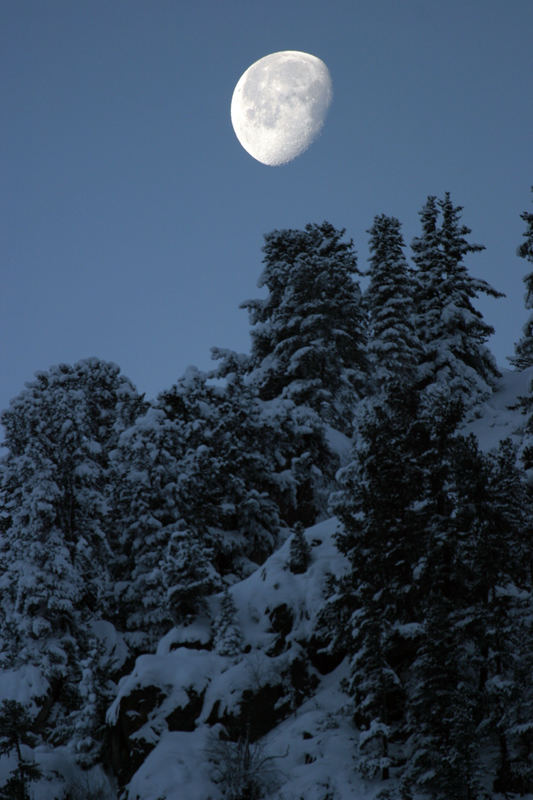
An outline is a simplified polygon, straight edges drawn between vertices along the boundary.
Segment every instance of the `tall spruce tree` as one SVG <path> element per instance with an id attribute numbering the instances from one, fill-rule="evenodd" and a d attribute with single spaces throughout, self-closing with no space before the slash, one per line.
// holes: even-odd
<path id="1" fill-rule="evenodd" d="M 461 650 L 456 628 L 453 624 L 454 616 L 453 603 L 438 590 L 430 593 L 418 648 L 408 678 L 405 728 L 408 735 L 406 745 L 407 761 L 402 780 L 404 788 L 415 789 L 435 800 L 447 800 L 452 797 L 458 800 L 474 800 L 478 797 L 479 749 L 476 727 L 477 705 L 476 692 L 469 675 L 464 669 L 468 664 Z"/>
<path id="2" fill-rule="evenodd" d="M 6 511 L 2 555 L 7 571 L 2 583 L 0 625 L 4 666 L 12 667 L 30 663 L 40 668 L 50 687 L 50 695 L 43 708 L 43 726 L 57 741 L 65 742 L 71 732 L 69 714 L 76 705 L 76 666 L 87 651 L 90 620 L 109 613 L 113 585 L 112 568 L 119 551 L 110 519 L 110 451 L 116 447 L 121 430 L 132 422 L 142 405 L 142 399 L 115 365 L 89 358 L 72 366 L 62 365 L 38 374 L 2 415 L 7 450 L 2 467 Z"/>
<path id="3" fill-rule="evenodd" d="M 417 419 L 417 396 L 412 389 L 391 384 L 388 391 L 375 400 L 360 404 L 353 462 L 339 473 L 339 491 L 332 496 L 332 509 L 343 523 L 337 539 L 338 547 L 351 563 L 351 571 L 340 583 L 336 604 L 342 598 L 346 609 L 340 614 L 342 627 L 348 634 L 340 631 L 352 656 L 350 690 L 354 703 L 354 719 L 363 730 L 360 758 L 361 768 L 365 774 L 376 772 L 381 763 L 382 778 L 388 777 L 398 757 L 391 744 L 401 736 L 405 702 L 403 683 L 415 650 L 420 622 L 418 610 L 425 586 L 421 585 L 425 555 L 423 531 L 427 520 L 426 504 L 429 479 L 423 457 L 430 448 L 429 433 Z"/>
<path id="4" fill-rule="evenodd" d="M 398 378 L 413 381 L 421 356 L 421 346 L 414 325 L 414 307 L 413 303 L 414 281 L 403 252 L 404 243 L 398 219 L 383 215 L 376 216 L 370 232 L 370 252 L 369 285 L 364 297 L 369 316 L 368 348 L 369 352 L 371 382 L 375 390 Z"/>
<path id="5" fill-rule="evenodd" d="M 528 676 L 533 666 L 533 580 L 531 542 L 531 496 L 517 462 L 517 447 L 507 438 L 501 442 L 498 450 L 488 456 L 485 499 L 482 504 L 476 503 L 476 518 L 481 520 L 483 537 L 478 544 L 480 554 L 477 581 L 482 587 L 478 619 L 480 662 L 480 683 L 483 693 L 482 703 L 485 711 L 484 732 L 498 756 L 494 769 L 496 773 L 494 789 L 524 793 L 533 791 L 533 691 Z"/>
<path id="6" fill-rule="evenodd" d="M 533 313 L 531 313 L 523 328 L 523 335 L 519 341 L 515 346 L 515 355 L 508 360 L 519 370 L 524 369 L 533 365 Z M 523 212 L 520 217 L 526 224 L 526 229 L 523 235 L 525 240 L 519 246 L 517 252 L 520 257 L 526 260 L 529 264 L 533 265 L 533 213 L 529 212 Z M 531 312 L 533 308 L 533 270 L 524 276 L 523 281 L 526 287 L 525 298 L 525 308 Z M 533 186 L 531 190 L 533 193 Z"/>
<path id="7" fill-rule="evenodd" d="M 353 278 L 357 273 L 356 258 L 352 242 L 343 240 L 344 232 L 325 222 L 321 224 L 308 224 L 304 230 L 277 230 L 265 235 L 264 269 L 258 283 L 269 291 L 266 299 L 245 301 L 241 307 L 248 309 L 252 330 L 251 366 L 262 399 L 267 400 L 283 396 L 313 409 L 325 420 L 340 430 L 349 431 L 354 403 L 364 391 L 366 382 L 366 333 L 359 286 Z"/>
<path id="8" fill-rule="evenodd" d="M 215 376 L 223 381 L 212 384 L 210 374 L 191 369 L 168 391 L 159 395 L 158 404 L 171 419 L 181 420 L 183 432 L 183 453 L 178 464 L 177 495 L 183 518 L 188 526 L 201 532 L 212 547 L 221 573 L 238 569 L 235 560 L 242 556 L 261 561 L 272 552 L 279 527 L 279 512 L 273 496 L 275 485 L 272 455 L 278 436 L 275 428 L 263 414 L 255 389 L 244 382 L 241 367 L 230 368 L 231 356 L 225 352 L 224 360 L 229 371 L 215 370 Z"/>
<path id="9" fill-rule="evenodd" d="M 90 359 L 71 366 L 61 365 L 39 374 L 2 415 L 6 436 L 7 454 L 4 461 L 4 473 L 9 492 L 7 502 L 10 522 L 6 537 L 12 566 L 13 588 L 17 597 L 15 607 L 29 620 L 27 602 L 38 611 L 43 624 L 53 607 L 66 610 L 63 600 L 56 599 L 64 586 L 65 598 L 79 591 L 78 601 L 93 609 L 105 607 L 110 586 L 106 583 L 107 567 L 115 545 L 107 534 L 108 497 L 109 453 L 115 446 L 122 428 L 128 425 L 138 411 L 141 401 L 130 382 L 122 376 L 115 365 Z M 18 575 L 15 563 L 20 564 L 26 577 Z M 40 600 L 31 601 L 32 590 Z M 28 577 L 35 575 L 31 589 Z"/>
<path id="10" fill-rule="evenodd" d="M 236 606 L 228 587 L 225 587 L 220 599 L 220 606 L 219 613 L 215 621 L 214 649 L 220 655 L 235 658 L 242 652 L 243 646 L 243 637 L 236 618 L 237 612 Z"/>
<path id="11" fill-rule="evenodd" d="M 206 597 L 219 587 L 220 577 L 212 565 L 212 555 L 194 532 L 178 527 L 169 538 L 166 550 L 162 556 L 161 563 L 162 582 L 166 593 L 166 600 L 176 624 L 190 624 L 195 616 L 207 612 Z"/>
<path id="12" fill-rule="evenodd" d="M 134 650 L 150 649 L 173 624 L 173 615 L 167 601 L 161 573 L 160 562 L 167 547 L 169 539 L 182 517 L 178 499 L 177 482 L 180 472 L 179 461 L 183 453 L 183 439 L 182 426 L 176 421 L 169 418 L 162 409 L 152 407 L 122 434 L 112 457 L 115 524 L 119 532 L 121 557 L 115 570 L 115 622 L 127 635 Z"/>
<path id="13" fill-rule="evenodd" d="M 464 259 L 469 255 L 483 250 L 485 246 L 469 243 L 467 237 L 471 230 L 460 222 L 462 207 L 453 205 L 447 192 L 442 200 L 438 200 L 433 196 L 429 197 L 421 212 L 422 234 L 412 242 L 413 259 L 418 269 L 416 274 L 417 282 L 415 309 L 416 326 L 424 347 L 422 379 L 429 394 L 437 390 L 462 399 L 466 410 L 492 391 L 500 374 L 493 357 L 485 344 L 494 329 L 484 321 L 472 302 L 480 293 L 495 297 L 503 296 L 485 281 L 471 277 Z"/>
<path id="14" fill-rule="evenodd" d="M 525 427 L 521 454 L 524 466 L 531 482 L 533 460 L 533 381 L 531 381 L 528 394 L 519 398 L 519 405 L 523 413 L 528 417 Z M 509 359 L 514 366 L 520 370 L 533 366 L 533 314 L 524 325 L 522 338 L 515 346 L 515 356 Z M 521 216 L 527 227 L 523 235 L 525 239 L 518 248 L 518 255 L 533 265 L 533 214 L 525 211 Z M 533 308 L 533 271 L 524 276 L 523 280 L 526 286 L 525 301 L 526 310 Z"/>

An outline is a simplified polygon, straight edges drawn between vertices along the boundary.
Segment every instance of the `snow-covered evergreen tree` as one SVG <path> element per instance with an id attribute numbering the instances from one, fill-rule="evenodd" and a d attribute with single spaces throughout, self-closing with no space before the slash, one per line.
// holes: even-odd
<path id="1" fill-rule="evenodd" d="M 414 327 L 413 312 L 414 281 L 403 252 L 404 246 L 400 223 L 397 219 L 382 214 L 375 217 L 370 233 L 370 282 L 364 297 L 369 316 L 368 348 L 369 352 L 371 382 L 375 390 L 392 380 L 403 378 L 411 381 L 415 378 L 418 365 L 421 358 L 421 345 Z"/>
<path id="2" fill-rule="evenodd" d="M 212 565 L 212 555 L 192 531 L 177 528 L 169 538 L 166 549 L 162 556 L 160 563 L 162 581 L 166 594 L 166 602 L 176 624 L 189 624 L 197 615 L 207 613 L 206 597 L 218 588 L 220 581 L 218 574 Z"/>
<path id="3" fill-rule="evenodd" d="M 51 678 L 63 677 L 76 652 L 75 631 L 80 621 L 79 612 L 86 596 L 86 588 L 82 576 L 75 563 L 77 543 L 69 541 L 57 521 L 57 506 L 61 504 L 63 498 L 53 462 L 39 452 L 39 448 L 34 444 L 25 449 L 24 455 L 9 459 L 11 476 L 18 484 L 9 497 L 11 524 L 5 535 L 4 561 L 7 571 L 3 578 L 1 629 L 5 664 L 13 666 L 25 663 L 32 663 L 43 668 Z"/>
<path id="4" fill-rule="evenodd" d="M 70 716 L 70 722 L 73 733 L 69 744 L 77 763 L 85 769 L 89 768 L 102 760 L 104 740 L 105 720 L 105 712 L 112 699 L 114 686 L 109 676 L 109 662 L 105 657 L 103 647 L 94 636 L 89 636 L 86 651 L 78 666 L 79 679 L 76 687 L 77 703 Z"/>
<path id="5" fill-rule="evenodd" d="M 268 429 L 272 433 L 269 450 L 272 464 L 275 468 L 273 478 L 275 486 L 274 493 L 281 517 L 287 525 L 291 526 L 300 521 L 307 527 L 326 515 L 329 494 L 339 462 L 337 454 L 331 450 L 324 424 L 313 408 L 296 404 L 291 400 L 282 398 L 271 402 L 265 401 L 262 412 Z"/>
<path id="6" fill-rule="evenodd" d="M 516 446 L 507 438 L 485 460 L 485 470 L 474 461 L 470 480 L 462 474 L 460 479 L 463 486 L 470 484 L 484 471 L 487 479 L 474 496 L 469 492 L 466 499 L 467 515 L 462 524 L 478 534 L 475 552 L 477 566 L 473 568 L 474 596 L 478 598 L 477 613 L 475 607 L 467 608 L 465 615 L 471 620 L 477 619 L 477 643 L 479 654 L 479 685 L 482 689 L 482 705 L 485 711 L 484 732 L 498 756 L 494 769 L 497 774 L 494 788 L 522 793 L 533 791 L 533 690 L 527 677 L 533 667 L 533 591 L 531 549 L 531 497 L 517 463 Z"/>
<path id="7" fill-rule="evenodd" d="M 5 479 L 10 487 L 8 502 L 11 518 L 8 540 L 13 549 L 22 538 L 27 542 L 22 548 L 23 559 L 45 574 L 39 560 L 56 558 L 56 550 L 46 542 L 45 529 L 57 537 L 64 570 L 69 561 L 84 576 L 81 600 L 93 609 L 105 607 L 110 590 L 108 570 L 117 548 L 109 521 L 110 507 L 109 455 L 116 445 L 121 431 L 131 423 L 143 404 L 129 380 L 121 375 L 117 366 L 92 358 L 70 366 L 62 364 L 38 375 L 1 416 L 6 433 L 5 444 L 8 450 L 4 463 Z M 59 583 L 73 587 L 80 583 L 71 577 Z M 35 549 L 34 558 L 26 559 L 25 551 Z"/>
<path id="8" fill-rule="evenodd" d="M 518 369 L 524 369 L 533 365 L 533 313 L 531 313 L 523 328 L 523 335 L 519 341 L 515 346 L 515 355 L 508 360 Z M 526 260 L 529 264 L 533 265 L 533 213 L 529 212 L 522 212 L 521 217 L 526 224 L 526 229 L 523 235 L 525 240 L 519 246 L 517 252 L 520 257 Z M 533 271 L 526 274 L 523 279 L 526 287 L 525 298 L 525 306 L 527 310 L 531 312 L 533 308 Z"/>
<path id="9" fill-rule="evenodd" d="M 182 429 L 179 423 L 169 418 L 162 409 L 152 407 L 129 428 L 124 431 L 113 454 L 114 505 L 116 525 L 119 531 L 122 556 L 116 570 L 115 599 L 117 624 L 128 633 L 128 638 L 134 649 L 151 648 L 156 642 L 173 624 L 173 616 L 167 602 L 161 574 L 160 562 L 167 547 L 169 539 L 181 519 L 177 488 L 180 471 L 179 460 L 183 454 Z"/>
<path id="10" fill-rule="evenodd" d="M 35 723 L 22 704 L 14 700 L 4 700 L 0 705 L 0 754 L 9 755 L 14 752 L 16 760 L 15 768 L 6 782 L 0 788 L 0 800 L 31 800 L 30 787 L 32 782 L 41 776 L 41 771 L 35 761 L 28 759 L 23 752 L 23 747 L 27 745 L 33 745 L 37 742 L 34 735 Z"/>
<path id="11" fill-rule="evenodd" d="M 191 367 L 169 390 L 162 392 L 147 413 L 123 433 L 113 458 L 116 491 L 115 500 L 117 523 L 120 527 L 123 557 L 117 594 L 124 625 L 137 642 L 136 647 L 151 646 L 175 621 L 175 611 L 162 578 L 162 570 L 171 549 L 170 542 L 177 529 L 186 528 L 200 545 L 209 550 L 212 565 L 220 574 L 239 573 L 249 559 L 259 563 L 272 551 L 280 524 L 278 500 L 282 493 L 275 458 L 283 459 L 282 430 L 277 417 L 265 415 L 255 389 L 243 382 L 242 369 L 235 354 L 223 353 L 224 371 L 217 370 L 218 382 L 212 383 L 209 374 Z"/>
<path id="12" fill-rule="evenodd" d="M 394 765 L 393 744 L 398 717 L 395 708 L 402 695 L 399 677 L 396 671 L 391 665 L 386 646 L 390 643 L 390 624 L 383 625 L 380 619 L 380 608 L 373 607 L 372 598 L 367 595 L 368 587 L 365 587 L 366 591 L 360 595 L 361 606 L 352 616 L 352 635 L 357 643 L 351 664 L 352 676 L 348 689 L 356 701 L 354 720 L 361 730 L 358 745 L 358 768 L 363 777 L 371 779 L 378 777 L 386 781 L 390 776 L 390 768 Z"/>
<path id="13" fill-rule="evenodd" d="M 407 763 L 403 778 L 403 788 L 415 789 L 437 800 L 446 800 L 451 797 L 461 800 L 474 800 L 478 797 L 479 753 L 476 719 L 479 705 L 468 668 L 468 664 L 457 640 L 457 629 L 453 624 L 453 604 L 438 591 L 430 596 L 418 649 L 409 673 L 408 700 L 406 705 Z"/>
<path id="14" fill-rule="evenodd" d="M 290 542 L 289 563 L 290 570 L 295 574 L 304 573 L 309 565 L 310 555 L 310 547 L 305 537 L 303 523 L 296 523 L 294 527 L 294 532 Z"/>
<path id="15" fill-rule="evenodd" d="M 430 433 L 417 419 L 417 401 L 415 392 L 407 386 L 402 394 L 391 384 L 390 394 L 383 393 L 378 400 L 360 405 L 353 462 L 339 473 L 339 491 L 332 496 L 332 509 L 343 523 L 337 539 L 339 549 L 349 560 L 352 571 L 339 583 L 337 603 L 343 601 L 346 609 L 339 614 L 341 629 L 337 635 L 343 637 L 351 657 L 350 693 L 354 703 L 354 719 L 364 731 L 361 747 L 361 766 L 365 774 L 380 773 L 386 777 L 396 760 L 389 743 L 400 736 L 404 709 L 402 681 L 416 648 L 420 619 L 418 613 L 420 597 L 425 591 L 421 576 L 425 555 L 423 531 L 427 521 L 426 500 L 428 489 L 428 470 L 425 457 L 431 446 Z"/>
<path id="16" fill-rule="evenodd" d="M 211 375 L 191 369 L 169 390 L 159 395 L 158 404 L 171 419 L 180 419 L 183 425 L 183 456 L 180 461 L 177 488 L 181 512 L 187 525 L 199 529 L 211 541 L 220 573 L 239 570 L 238 562 L 240 555 L 259 563 L 272 552 L 282 520 L 289 525 L 300 518 L 310 525 L 326 504 L 328 483 L 338 463 L 326 443 L 323 425 L 315 411 L 287 399 L 261 401 L 254 382 L 247 373 L 248 359 L 232 352 L 216 349 L 213 354 L 219 363 Z"/>
<path id="17" fill-rule="evenodd" d="M 531 471 L 533 464 L 533 380 L 530 385 L 528 394 L 519 398 L 519 405 L 523 413 L 528 416 L 526 423 L 521 455 L 524 466 L 531 480 Z M 522 338 L 515 346 L 515 356 L 509 359 L 516 368 L 521 370 L 533 365 L 533 313 L 524 326 Z M 518 248 L 518 255 L 533 265 L 533 213 L 525 212 L 521 216 L 526 223 L 527 227 L 523 235 L 525 239 Z M 523 280 L 526 286 L 525 303 L 526 309 L 530 310 L 533 306 L 533 271 L 524 276 Z"/>
<path id="18" fill-rule="evenodd" d="M 343 431 L 350 431 L 353 406 L 366 386 L 366 333 L 359 286 L 354 279 L 357 269 L 352 241 L 343 241 L 344 231 L 336 230 L 330 223 L 310 224 L 303 230 L 277 230 L 265 235 L 264 269 L 258 283 L 269 291 L 266 299 L 245 301 L 241 307 L 248 309 L 252 330 L 251 366 L 263 400 L 269 400 L 282 396 L 314 409 L 322 419 Z"/>
<path id="19" fill-rule="evenodd" d="M 244 552 L 254 560 L 261 561 L 271 552 L 276 542 L 280 524 L 278 508 L 274 497 L 275 483 L 273 457 L 276 432 L 265 415 L 254 388 L 246 382 L 240 366 L 228 372 L 227 354 L 224 361 L 224 375 L 218 369 L 214 373 L 224 379 L 224 388 L 213 389 L 210 394 L 210 400 L 213 411 L 208 443 L 211 453 L 211 465 L 206 477 L 212 484 L 221 484 L 221 492 L 216 512 L 217 518 L 210 523 L 227 531 L 236 530 L 245 538 Z"/>
<path id="20" fill-rule="evenodd" d="M 492 355 L 486 346 L 486 341 L 494 331 L 484 320 L 472 302 L 480 293 L 495 297 L 503 296 L 485 281 L 470 276 L 464 259 L 471 254 L 482 251 L 485 247 L 466 241 L 471 229 L 460 223 L 462 207 L 453 205 L 448 192 L 442 200 L 429 197 L 421 212 L 422 234 L 412 242 L 413 258 L 418 268 L 416 273 L 415 318 L 417 331 L 425 349 L 421 377 L 429 394 L 444 391 L 451 396 L 462 399 L 466 410 L 492 391 L 500 374 Z"/>
<path id="21" fill-rule="evenodd" d="M 214 627 L 215 632 L 214 643 L 215 650 L 219 655 L 232 657 L 236 657 L 242 652 L 243 646 L 243 637 L 236 618 L 237 610 L 233 598 L 227 586 L 221 596 L 219 613 L 215 620 Z"/>
<path id="22" fill-rule="evenodd" d="M 241 365 L 235 364 L 235 354 L 216 352 L 224 363 L 225 369 L 216 369 L 217 384 L 210 382 L 210 375 L 191 368 L 171 389 L 161 394 L 157 402 L 169 417 L 180 421 L 183 432 L 183 451 L 179 464 L 177 483 L 177 494 L 183 519 L 189 527 L 198 530 L 213 547 L 219 570 L 223 573 L 238 568 L 233 561 L 243 555 L 256 561 L 262 560 L 272 551 L 279 527 L 279 511 L 273 496 L 275 486 L 273 457 L 277 433 L 264 415 L 255 390 L 243 381 Z"/>
<path id="23" fill-rule="evenodd" d="M 142 405 L 142 401 L 131 384 L 114 364 L 88 359 L 72 366 L 62 365 L 38 374 L 2 415 L 7 452 L 2 465 L 3 493 L 7 508 L 2 557 L 7 571 L 2 581 L 0 625 L 4 668 L 32 664 L 39 667 L 49 683 L 52 700 L 46 704 L 43 725 L 59 741 L 66 741 L 71 732 L 68 719 L 75 702 L 75 668 L 86 652 L 88 623 L 93 616 L 109 613 L 113 581 L 112 572 L 118 553 L 110 518 L 110 451 L 116 446 L 121 430 L 132 422 Z"/>

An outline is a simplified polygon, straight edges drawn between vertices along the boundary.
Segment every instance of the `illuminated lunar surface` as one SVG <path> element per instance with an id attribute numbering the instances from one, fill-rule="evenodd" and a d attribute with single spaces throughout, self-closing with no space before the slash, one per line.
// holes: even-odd
<path id="1" fill-rule="evenodd" d="M 265 56 L 250 66 L 242 75 L 235 87 L 231 103 L 231 120 L 236 135 L 243 148 L 253 157 L 265 165 L 276 166 L 289 162 L 305 151 L 315 139 L 322 128 L 332 97 L 332 81 L 327 67 L 318 57 L 299 51 L 282 51 Z"/>

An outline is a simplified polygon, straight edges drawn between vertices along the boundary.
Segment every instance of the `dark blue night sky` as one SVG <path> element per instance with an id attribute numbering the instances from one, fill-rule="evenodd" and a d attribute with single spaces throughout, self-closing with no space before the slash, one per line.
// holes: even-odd
<path id="1" fill-rule="evenodd" d="M 399 216 L 408 242 L 418 230 L 418 213 L 427 195 L 451 191 L 454 202 L 465 206 L 464 221 L 487 250 L 471 259 L 470 270 L 507 294 L 507 300 L 487 301 L 480 307 L 497 332 L 491 347 L 503 367 L 526 317 L 521 279 L 527 268 L 515 255 L 524 227 L 519 212 L 531 210 L 533 107 L 531 100 L 533 5 L 530 0 L 450 0 L 446 3 L 429 0 L 271 0 L 263 4 L 246 0 L 180 2 L 125 0 L 6 0 L 0 25 L 1 173 L 0 407 L 4 408 L 36 370 L 94 355 L 113 361 L 150 397 L 171 384 L 191 362 L 207 369 L 212 345 L 248 350 L 248 320 L 238 303 L 257 294 L 263 232 L 325 220 L 346 229 L 356 242 L 362 268 L 366 268 L 368 228 L 377 212 Z M 322 135 L 305 154 L 286 166 L 274 168 L 257 163 L 240 147 L 231 127 L 229 109 L 234 84 L 251 62 L 284 48 L 317 54 L 328 66 L 333 80 L 334 100 Z"/>

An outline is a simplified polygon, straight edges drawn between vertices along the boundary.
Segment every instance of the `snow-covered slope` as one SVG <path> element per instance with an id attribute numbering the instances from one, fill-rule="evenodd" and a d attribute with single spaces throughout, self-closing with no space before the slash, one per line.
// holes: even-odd
<path id="1" fill-rule="evenodd" d="M 290 539 L 253 574 L 231 588 L 244 643 L 243 652 L 235 657 L 221 656 L 211 648 L 209 628 L 200 623 L 191 628 L 176 628 L 161 641 L 156 654 L 140 656 L 131 674 L 122 679 L 116 699 L 108 713 L 108 721 L 118 737 L 127 729 L 128 749 L 142 763 L 129 782 L 128 797 L 146 800 L 188 798 L 202 800 L 221 797 L 218 786 L 208 777 L 217 773 L 208 753 L 220 746 L 218 738 L 224 731 L 264 741 L 265 772 L 274 783 L 292 783 L 302 767 L 314 763 L 313 770 L 303 770 L 317 787 L 327 779 L 316 762 L 324 760 L 331 748 L 326 731 L 339 728 L 340 708 L 347 700 L 338 689 L 342 669 L 319 654 L 319 644 L 314 638 L 317 616 L 321 608 L 328 574 L 340 575 L 346 565 L 334 546 L 335 518 L 309 528 L 305 535 L 311 548 L 310 565 L 304 574 L 293 574 L 289 567 Z M 211 598 L 212 618 L 216 619 L 219 596 Z M 343 734 L 335 734 L 346 744 L 346 732 L 352 728 L 348 720 Z M 334 670 L 323 677 L 323 669 Z"/>

